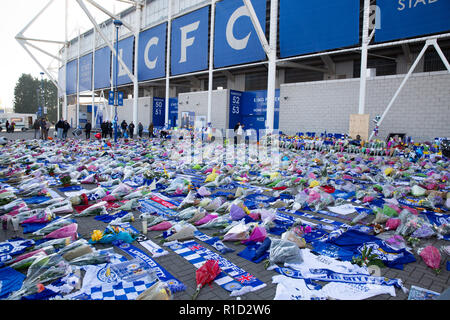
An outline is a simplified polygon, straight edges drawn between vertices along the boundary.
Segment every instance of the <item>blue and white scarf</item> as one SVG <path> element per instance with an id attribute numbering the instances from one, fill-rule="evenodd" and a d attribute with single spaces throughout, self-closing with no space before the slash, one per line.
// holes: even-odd
<path id="1" fill-rule="evenodd" d="M 191 263 L 197 268 L 199 268 L 208 260 L 216 260 L 218 263 L 222 271 L 215 280 L 217 284 L 226 290 L 231 292 L 243 289 L 245 287 L 251 292 L 258 290 L 266 286 L 267 285 L 251 274 L 240 268 L 224 258 L 199 244 L 195 241 L 188 241 L 186 242 L 175 242 L 167 245 L 168 247 Z"/>
<path id="2" fill-rule="evenodd" d="M 351 274 L 339 273 L 326 269 L 309 269 L 309 272 L 307 272 L 285 267 L 281 268 L 276 266 L 273 270 L 285 276 L 297 279 L 306 279 L 314 281 L 336 282 L 356 284 L 374 284 L 379 285 L 394 286 L 403 290 L 406 294 L 407 290 L 402 283 L 401 279 L 390 279 L 383 277 L 378 277 L 360 274 Z"/>
<path id="3" fill-rule="evenodd" d="M 160 265 L 149 256 L 141 250 L 134 246 L 127 243 L 113 242 L 116 247 L 127 253 L 134 258 L 138 258 L 142 260 L 150 266 L 156 273 L 159 279 L 167 284 L 172 292 L 173 293 L 186 290 L 186 286 L 172 275 Z"/>
<path id="4" fill-rule="evenodd" d="M 177 214 L 178 213 L 173 210 L 168 208 L 154 201 L 150 200 L 139 200 L 141 206 L 137 209 L 142 213 L 157 213 L 157 214 L 169 219 L 173 219 L 176 218 Z"/>
<path id="5" fill-rule="evenodd" d="M 234 251 L 235 250 L 228 247 L 217 237 L 212 237 L 197 230 L 195 231 L 194 232 L 194 237 L 199 240 L 204 242 L 210 245 L 223 254 L 229 253 Z"/>

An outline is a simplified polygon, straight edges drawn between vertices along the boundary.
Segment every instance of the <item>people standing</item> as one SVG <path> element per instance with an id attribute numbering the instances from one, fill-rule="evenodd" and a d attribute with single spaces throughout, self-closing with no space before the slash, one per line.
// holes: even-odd
<path id="1" fill-rule="evenodd" d="M 10 127 L 10 132 L 13 133 L 14 133 L 15 127 L 15 122 L 11 122 Z"/>
<path id="2" fill-rule="evenodd" d="M 46 128 L 46 122 L 44 118 L 41 118 L 40 123 L 41 134 L 40 135 L 40 139 L 44 140 Z"/>
<path id="3" fill-rule="evenodd" d="M 149 138 L 153 138 L 154 136 L 154 132 L 153 134 L 154 128 L 153 122 L 151 122 L 149 126 Z"/>
<path id="4" fill-rule="evenodd" d="M 44 140 L 48 140 L 48 135 L 51 123 L 50 122 L 48 119 L 45 119 L 45 133 Z"/>
<path id="5" fill-rule="evenodd" d="M 9 133 L 10 131 L 10 124 L 8 120 L 7 120 L 5 124 L 6 128 L 6 132 Z"/>
<path id="6" fill-rule="evenodd" d="M 142 138 L 143 130 L 143 126 L 141 122 L 139 122 L 138 127 L 138 134 L 140 138 Z"/>
<path id="7" fill-rule="evenodd" d="M 90 138 L 90 134 L 92 127 L 91 123 L 90 123 L 88 119 L 87 122 L 84 129 L 85 129 L 86 137 L 87 140 L 91 139 Z"/>
<path id="8" fill-rule="evenodd" d="M 113 126 L 111 121 L 108 121 L 107 124 L 107 135 L 108 133 L 111 139 L 113 138 Z"/>
<path id="9" fill-rule="evenodd" d="M 70 128 L 70 125 L 67 120 L 64 120 L 63 127 L 63 133 L 62 137 L 64 140 L 67 139 L 67 134 Z"/>
<path id="10" fill-rule="evenodd" d="M 134 126 L 133 122 L 130 122 L 129 126 L 128 127 L 129 136 L 132 140 L 134 136 L 134 134 L 135 124 Z"/>
<path id="11" fill-rule="evenodd" d="M 125 134 L 127 130 L 128 126 L 127 122 L 124 119 L 121 124 L 122 134 L 123 137 L 125 137 Z"/>
<path id="12" fill-rule="evenodd" d="M 108 122 L 104 121 L 101 124 L 101 126 L 102 138 L 106 138 L 108 133 L 108 130 L 107 123 Z"/>
<path id="13" fill-rule="evenodd" d="M 55 126 L 55 128 L 57 131 L 57 137 L 58 139 L 62 139 L 63 137 L 64 124 L 64 120 L 62 119 L 60 119 Z"/>
<path id="14" fill-rule="evenodd" d="M 36 119 L 33 124 L 34 134 L 34 139 L 37 139 L 39 134 L 40 124 L 38 119 Z"/>

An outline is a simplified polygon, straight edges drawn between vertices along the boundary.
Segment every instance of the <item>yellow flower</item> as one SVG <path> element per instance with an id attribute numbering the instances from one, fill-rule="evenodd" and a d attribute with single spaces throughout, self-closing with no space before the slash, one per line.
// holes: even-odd
<path id="1" fill-rule="evenodd" d="M 314 180 L 310 182 L 309 188 L 313 188 L 320 185 L 320 182 L 316 180 Z"/>
<path id="2" fill-rule="evenodd" d="M 94 230 L 91 237 L 92 241 L 97 242 L 95 241 L 99 241 L 103 236 L 103 233 L 99 230 Z"/>

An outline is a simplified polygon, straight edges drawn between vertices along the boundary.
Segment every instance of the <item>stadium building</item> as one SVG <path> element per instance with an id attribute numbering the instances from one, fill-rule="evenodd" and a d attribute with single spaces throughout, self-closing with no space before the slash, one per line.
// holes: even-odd
<path id="1" fill-rule="evenodd" d="M 92 10 L 101 10 L 111 17 L 100 23 L 92 20 L 92 29 L 67 42 L 58 54 L 62 61 L 57 81 L 62 102 L 62 116 L 81 128 L 87 118 L 95 122 L 114 119 L 116 104 L 118 121 L 140 122 L 146 127 L 153 122 L 155 127 L 191 125 L 195 123 L 220 129 L 233 128 L 237 122 L 243 123 L 246 129 L 276 128 L 287 134 L 302 132 L 359 134 L 366 139 L 374 136 L 376 130 L 382 140 L 391 133 L 403 133 L 418 141 L 450 136 L 450 1 L 444 0 L 304 0 L 300 1 L 284 0 L 162 0 L 130 1 L 130 8 L 115 15 L 102 8 L 98 0 L 75 0 L 90 19 Z M 124 101 L 115 101 L 114 91 L 121 92 Z"/>

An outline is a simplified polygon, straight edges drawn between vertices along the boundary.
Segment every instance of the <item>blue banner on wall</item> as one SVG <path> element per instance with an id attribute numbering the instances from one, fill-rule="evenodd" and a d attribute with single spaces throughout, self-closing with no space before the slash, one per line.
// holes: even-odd
<path id="1" fill-rule="evenodd" d="M 303 1 L 280 0 L 280 45 L 281 57 L 287 57 L 351 46 L 355 45 L 359 43 L 359 32 L 360 0 L 345 0 L 335 1 L 325 0 Z"/>
<path id="2" fill-rule="evenodd" d="M 163 98 L 154 97 L 153 100 L 153 124 L 155 128 L 158 127 L 163 127 L 165 124 L 165 99 Z"/>
<path id="3" fill-rule="evenodd" d="M 66 92 L 68 95 L 73 94 L 77 92 L 77 78 L 78 60 L 73 60 L 69 62 L 68 62 L 66 66 Z"/>
<path id="4" fill-rule="evenodd" d="M 229 121 L 229 129 L 234 129 L 234 128 L 238 122 L 241 122 L 241 105 L 243 92 L 232 90 L 230 90 L 230 100 Z"/>
<path id="5" fill-rule="evenodd" d="M 207 6 L 176 19 L 172 23 L 171 50 L 171 74 L 176 75 L 208 69 L 209 27 L 209 6 Z"/>
<path id="6" fill-rule="evenodd" d="M 169 101 L 169 118 L 170 126 L 173 127 L 177 126 L 178 114 L 178 98 L 170 98 Z"/>
<path id="7" fill-rule="evenodd" d="M 224 0 L 216 4 L 214 52 L 214 67 L 216 68 L 258 61 L 266 59 L 266 55 L 262 47 L 249 15 L 247 8 L 242 0 Z M 252 4 L 262 28 L 265 32 L 266 20 L 266 0 L 251 0 Z"/>
<path id="8" fill-rule="evenodd" d="M 380 29 L 376 30 L 375 37 L 375 42 L 382 42 L 436 33 L 443 32 L 450 30 L 450 1 L 446 0 L 377 0 L 377 5 L 380 9 L 381 17 Z"/>
<path id="9" fill-rule="evenodd" d="M 166 41 L 167 23 L 163 23 L 163 24 L 147 30 L 140 33 L 139 38 L 139 47 L 138 70 L 138 80 L 141 81 L 165 77 L 166 58 Z"/>
<path id="10" fill-rule="evenodd" d="M 239 122 L 244 124 L 244 129 L 253 129 L 257 130 L 261 129 L 265 129 L 267 106 L 267 91 L 265 90 L 242 92 L 230 90 L 230 100 L 229 123 L 229 128 L 234 130 L 234 126 Z M 275 104 L 274 125 L 274 129 L 279 129 L 280 91 L 278 88 L 275 93 Z"/>
<path id="11" fill-rule="evenodd" d="M 134 50 L 134 37 L 129 37 L 119 41 L 118 46 L 119 50 L 119 55 L 122 59 L 125 64 L 130 71 L 133 72 L 133 62 L 134 58 L 133 54 Z M 132 81 L 126 72 L 126 71 L 122 66 L 118 60 L 118 65 L 117 84 L 120 85 L 131 83 Z M 115 66 L 116 57 L 113 57 L 114 65 Z M 115 85 L 115 77 L 113 77 L 113 82 Z"/>
<path id="12" fill-rule="evenodd" d="M 94 57 L 95 57 L 94 76 L 95 76 L 94 81 L 94 85 L 95 89 L 101 89 L 105 88 L 110 87 L 111 75 L 111 51 L 109 47 L 105 47 L 96 51 Z"/>
<path id="13" fill-rule="evenodd" d="M 79 80 L 80 92 L 87 91 L 91 91 L 92 89 L 92 53 L 91 53 L 79 58 L 80 59 L 80 66 L 79 70 L 80 74 Z"/>

